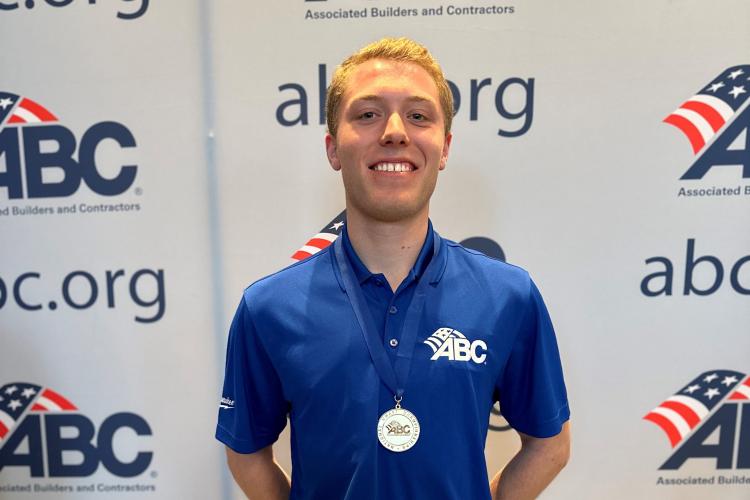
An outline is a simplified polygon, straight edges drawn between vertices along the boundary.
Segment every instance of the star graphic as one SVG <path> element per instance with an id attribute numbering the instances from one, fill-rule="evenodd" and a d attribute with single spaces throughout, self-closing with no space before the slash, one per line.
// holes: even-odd
<path id="1" fill-rule="evenodd" d="M 2 98 L 4 99 L 0 99 L 0 108 L 1 106 L 4 110 L 9 106 L 13 104 L 13 100 L 9 98 Z"/>
<path id="2" fill-rule="evenodd" d="M 35 390 L 32 388 L 27 388 L 22 391 L 22 396 L 28 399 L 35 394 L 36 394 L 36 390 Z"/>
<path id="3" fill-rule="evenodd" d="M 23 405 L 22 404 L 19 400 L 11 400 L 11 401 L 8 405 L 11 410 L 15 410 L 19 407 Z"/>
<path id="4" fill-rule="evenodd" d="M 718 389 L 714 388 L 709 388 L 704 395 L 709 398 L 709 400 L 716 396 L 720 395 L 720 391 Z"/>
<path id="5" fill-rule="evenodd" d="M 727 76 L 733 80 L 735 79 L 742 74 L 744 74 L 744 72 L 742 69 L 738 69 L 729 74 L 729 76 Z"/>
<path id="6" fill-rule="evenodd" d="M 733 86 L 732 92 L 731 90 L 728 94 L 733 95 L 734 98 L 737 98 L 740 94 L 745 93 L 747 92 L 744 86 Z"/>
<path id="7" fill-rule="evenodd" d="M 726 85 L 722 82 L 711 84 L 708 90 L 712 91 L 710 92 L 715 92 L 719 89 L 725 86 Z"/>
<path id="8" fill-rule="evenodd" d="M 6 387 L 5 394 L 10 395 L 11 395 L 18 390 L 18 387 L 14 385 L 7 388 Z"/>
<path id="9" fill-rule="evenodd" d="M 734 376 L 725 376 L 721 383 L 727 386 L 728 387 L 734 383 L 738 381 L 738 379 Z"/>
<path id="10" fill-rule="evenodd" d="M 338 221 L 340 222 L 335 222 L 330 228 L 330 229 L 339 230 L 340 227 L 344 225 L 344 222 L 342 221 Z"/>
<path id="11" fill-rule="evenodd" d="M 709 383 L 715 379 L 719 376 L 715 373 L 712 374 L 707 376 L 703 379 L 705 383 L 706 382 Z"/>
<path id="12" fill-rule="evenodd" d="M 693 385 L 692 385 L 687 388 L 686 388 L 684 392 L 686 392 L 690 394 L 694 393 L 697 390 L 701 388 L 701 386 L 697 384 Z"/>

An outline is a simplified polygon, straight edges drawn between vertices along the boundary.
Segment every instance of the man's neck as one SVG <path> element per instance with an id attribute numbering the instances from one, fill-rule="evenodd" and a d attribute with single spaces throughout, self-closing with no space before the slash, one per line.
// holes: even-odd
<path id="1" fill-rule="evenodd" d="M 363 216 L 355 211 L 347 210 L 347 232 L 353 247 L 357 254 L 369 271 L 376 274 L 382 273 L 385 277 L 393 291 L 397 289 L 414 265 L 426 238 L 428 225 L 428 212 L 406 220 L 395 222 L 386 222 L 376 221 Z"/>

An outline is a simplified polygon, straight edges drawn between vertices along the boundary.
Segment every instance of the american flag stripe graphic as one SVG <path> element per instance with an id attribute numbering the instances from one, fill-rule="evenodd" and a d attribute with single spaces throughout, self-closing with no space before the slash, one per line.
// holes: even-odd
<path id="1" fill-rule="evenodd" d="M 643 418 L 650 421 L 661 427 L 666 434 L 673 448 L 682 440 L 683 436 L 680 432 L 678 425 L 674 423 L 672 415 L 664 415 L 655 411 L 652 411 Z"/>
<path id="2" fill-rule="evenodd" d="M 319 233 L 314 236 L 291 257 L 297 260 L 301 260 L 310 256 L 327 247 L 337 239 L 336 235 L 329 233 Z"/>
<path id="3" fill-rule="evenodd" d="M 292 255 L 292 259 L 299 261 L 307 258 L 327 247 L 339 237 L 345 224 L 346 218 L 346 211 L 344 210 L 333 219 L 316 234 L 312 237 L 299 249 Z"/>
<path id="4" fill-rule="evenodd" d="M 653 421 L 654 417 L 658 415 L 658 420 L 669 428 L 668 435 L 673 445 L 678 442 L 690 433 L 709 412 L 705 405 L 691 398 L 680 396 L 673 396 L 669 398 L 644 418 Z"/>
<path id="5" fill-rule="evenodd" d="M 45 389 L 37 399 L 34 405 L 32 406 L 31 411 L 71 411 L 77 409 L 71 402 L 50 389 Z"/>
<path id="6" fill-rule="evenodd" d="M 0 411 L 0 441 L 2 441 L 7 434 L 14 425 L 14 419 L 8 414 L 1 410 Z"/>
<path id="7" fill-rule="evenodd" d="M 747 390 L 750 395 L 750 378 L 743 373 L 727 370 L 716 370 L 703 373 L 684 387 L 674 395 L 670 397 L 643 417 L 659 426 L 667 436 L 673 449 L 677 445 L 691 433 L 717 408 L 727 399 L 734 399 L 734 394 L 739 394 L 741 390 Z M 739 385 L 740 380 L 745 380 L 744 384 Z"/>
<path id="8" fill-rule="evenodd" d="M 58 119 L 54 115 L 45 108 L 29 98 L 23 98 L 14 110 L 8 122 L 10 124 L 33 123 L 55 122 Z"/>
<path id="9" fill-rule="evenodd" d="M 58 121 L 57 117 L 44 107 L 33 100 L 8 92 L 0 91 L 0 125 L 7 124 L 49 123 Z"/>
<path id="10" fill-rule="evenodd" d="M 739 111 L 750 95 L 750 84 L 747 78 L 750 73 L 750 65 L 729 67 L 695 95 L 687 100 L 676 110 L 664 119 L 664 122 L 677 127 L 688 139 L 695 155 L 702 150 L 714 137 Z"/>
<path id="11" fill-rule="evenodd" d="M 74 411 L 78 410 L 69 400 L 53 390 L 34 384 L 23 382 L 15 382 L 0 387 L 0 443 L 13 432 L 14 428 L 21 422 L 27 412 L 58 412 Z"/>
<path id="12" fill-rule="evenodd" d="M 661 407 L 670 409 L 680 414 L 680 415 L 692 430 L 699 422 L 702 419 L 708 415 L 709 411 L 701 402 L 689 397 L 681 396 L 672 396 L 662 403 Z"/>
<path id="13" fill-rule="evenodd" d="M 742 385 L 737 386 L 735 392 L 730 396 L 729 400 L 750 400 L 750 377 L 748 377 Z"/>

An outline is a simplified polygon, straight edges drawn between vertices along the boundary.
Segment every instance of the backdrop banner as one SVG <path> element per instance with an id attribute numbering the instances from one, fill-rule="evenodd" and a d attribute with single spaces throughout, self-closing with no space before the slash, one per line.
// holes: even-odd
<path id="1" fill-rule="evenodd" d="M 445 69 L 456 103 L 451 154 L 431 203 L 431 219 L 441 235 L 528 270 L 544 295 L 558 336 L 572 412 L 573 452 L 569 465 L 543 494 L 543 499 L 602 498 L 747 499 L 750 495 L 750 65 L 750 4 L 744 1 L 706 2 L 487 1 L 291 0 L 276 2 L 0 0 L 0 39 L 8 49 L 0 57 L 0 258 L 0 498 L 107 498 L 125 493 L 160 498 L 243 498 L 226 473 L 221 444 L 213 440 L 229 321 L 245 286 L 319 250 L 321 232 L 334 241 L 345 221 L 343 186 L 324 155 L 324 92 L 337 63 L 359 47 L 384 36 L 408 36 L 426 45 Z M 495 407 L 485 451 L 490 475 L 501 469 L 521 444 Z M 274 448 L 280 463 L 291 470 L 288 427 Z"/>
<path id="2" fill-rule="evenodd" d="M 217 498 L 221 493 L 222 449 L 212 440 L 219 358 L 212 320 L 213 283 L 206 165 L 201 15 L 197 1 L 150 5 L 146 2 L 14 2 L 0 1 L 0 38 L 2 45 L 0 84 L 0 453 L 0 498 L 35 498 Z"/>

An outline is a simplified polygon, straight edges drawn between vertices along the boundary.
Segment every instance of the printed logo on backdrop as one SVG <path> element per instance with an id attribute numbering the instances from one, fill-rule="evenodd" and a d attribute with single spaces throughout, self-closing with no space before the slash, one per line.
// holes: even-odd
<path id="1" fill-rule="evenodd" d="M 466 337 L 456 330 L 445 328 L 437 331 L 429 338 L 430 342 L 426 342 L 434 351 L 433 360 L 443 357 L 453 359 L 470 360 L 479 363 L 483 362 L 487 346 L 482 340 L 469 342 L 465 349 L 462 343 Z M 346 222 L 346 210 L 344 210 L 323 227 L 319 232 L 314 235 L 299 249 L 292 255 L 292 259 L 300 261 L 313 255 L 332 244 L 341 234 Z M 490 238 L 480 236 L 467 238 L 459 243 L 466 247 L 483 253 L 489 256 L 505 262 L 505 253 L 499 244 Z M 498 403 L 496 403 L 491 410 L 491 415 L 489 429 L 495 431 L 506 431 L 511 429 L 501 414 Z M 459 349 L 455 349 L 455 343 L 459 343 Z M 231 404 L 221 408 L 232 408 Z"/>
<path id="2" fill-rule="evenodd" d="M 657 425 L 665 434 L 673 450 L 659 469 L 665 472 L 656 479 L 656 484 L 664 486 L 741 485 L 750 488 L 750 376 L 746 373 L 724 369 L 704 372 L 683 387 L 642 418 Z M 691 465 L 689 474 L 668 471 L 678 471 L 687 464 Z"/>
<path id="3" fill-rule="evenodd" d="M 750 254 L 740 257 L 713 255 L 707 253 L 705 241 L 698 252 L 696 238 L 687 238 L 685 247 L 684 268 L 681 264 L 681 259 L 664 255 L 647 258 L 645 262 L 652 271 L 642 279 L 640 286 L 641 293 L 647 297 L 670 296 L 674 294 L 706 296 L 716 293 L 723 288 L 744 295 L 750 295 Z"/>
<path id="4" fill-rule="evenodd" d="M 112 142 L 122 150 L 136 147 L 135 138 L 127 127 L 115 121 L 99 122 L 88 128 L 78 139 L 69 128 L 61 124 L 59 118 L 45 106 L 27 97 L 0 91 L 0 168 L 5 167 L 0 172 L 0 217 L 64 215 L 74 214 L 101 215 L 141 211 L 141 204 L 127 201 L 108 201 L 114 197 L 141 195 L 141 188 L 134 186 L 138 169 L 137 165 L 120 165 L 119 161 L 111 158 Z M 82 202 L 75 199 L 76 194 L 84 190 L 103 198 L 101 202 Z M 46 204 L 28 203 L 43 200 Z"/>
<path id="5" fill-rule="evenodd" d="M 70 6 L 71 4 L 82 5 L 97 6 L 97 0 L 25 0 L 21 1 L 17 0 L 0 0 L 0 14 L 4 11 L 13 11 L 19 9 L 26 9 L 31 10 L 37 7 L 46 8 L 50 7 L 59 8 Z M 123 6 L 133 7 L 123 11 L 117 10 L 116 15 L 117 19 L 130 20 L 137 19 L 144 15 L 148 9 L 149 5 L 149 0 L 139 0 L 135 3 L 134 0 L 120 0 L 120 4 Z M 99 2 L 99 5 L 107 4 L 111 4 L 111 2 Z"/>
<path id="6" fill-rule="evenodd" d="M 155 323 L 163 317 L 166 310 L 165 275 L 163 269 L 142 268 L 130 273 L 123 269 L 90 272 L 85 270 L 72 270 L 59 277 L 42 276 L 42 273 L 32 271 L 22 272 L 15 271 L 10 275 L 0 275 L 0 311 L 5 307 L 15 307 L 27 312 L 55 311 L 59 309 L 83 311 L 93 308 L 100 311 L 104 308 L 112 310 L 140 308 L 131 318 L 137 323 Z M 59 295 L 44 293 L 51 287 L 59 291 Z"/>
<path id="7" fill-rule="evenodd" d="M 710 197 L 750 197 L 750 65 L 741 65 L 728 68 L 714 79 L 667 117 L 663 121 L 678 128 L 686 137 L 696 158 L 679 179 L 690 183 L 681 183 L 676 196 L 693 198 Z"/>
<path id="8" fill-rule="evenodd" d="M 468 82 L 454 83 L 451 79 L 447 81 L 454 100 L 454 120 L 461 120 L 467 113 L 461 110 L 468 107 L 468 120 L 483 125 L 492 121 L 492 125 L 487 134 L 510 138 L 519 137 L 527 133 L 532 126 L 534 114 L 535 78 L 510 77 L 494 81 L 491 76 L 479 78 L 470 78 Z M 317 111 L 317 125 L 325 125 L 326 121 L 325 105 L 327 87 L 329 83 L 327 64 L 317 64 L 316 87 L 310 89 L 300 82 L 290 82 L 279 85 L 278 89 L 283 100 L 276 109 L 276 122 L 285 127 L 306 126 L 312 124 L 310 114 Z M 311 91 L 315 92 L 316 101 L 311 103 Z M 487 116 L 494 111 L 496 116 Z"/>
<path id="9" fill-rule="evenodd" d="M 51 388 L 27 382 L 14 382 L 0 387 L 0 472 L 4 472 L 0 481 L 0 492 L 37 493 L 119 493 L 154 492 L 157 486 L 150 480 L 158 476 L 154 470 L 148 474 L 149 480 L 123 481 L 147 473 L 153 459 L 154 451 L 145 451 L 152 430 L 144 418 L 134 413 L 124 412 L 112 414 L 97 425 L 69 399 Z M 93 482 L 86 480 L 100 469 L 107 471 L 111 479 Z M 63 484 L 49 480 L 58 478 L 67 478 Z M 133 439 L 137 444 L 137 451 L 133 452 Z"/>
<path id="10" fill-rule="evenodd" d="M 341 0 L 305 0 L 304 19 L 310 21 L 336 21 L 343 22 L 384 19 L 403 18 L 431 18 L 438 17 L 461 18 L 469 16 L 509 16 L 516 13 L 516 5 L 456 5 L 449 2 L 440 4 L 436 6 L 417 8 L 400 5 L 380 5 L 372 6 L 372 0 L 349 2 Z M 320 7 L 311 9 L 311 2 L 320 3 Z M 355 2 L 357 6 L 350 6 Z"/>

